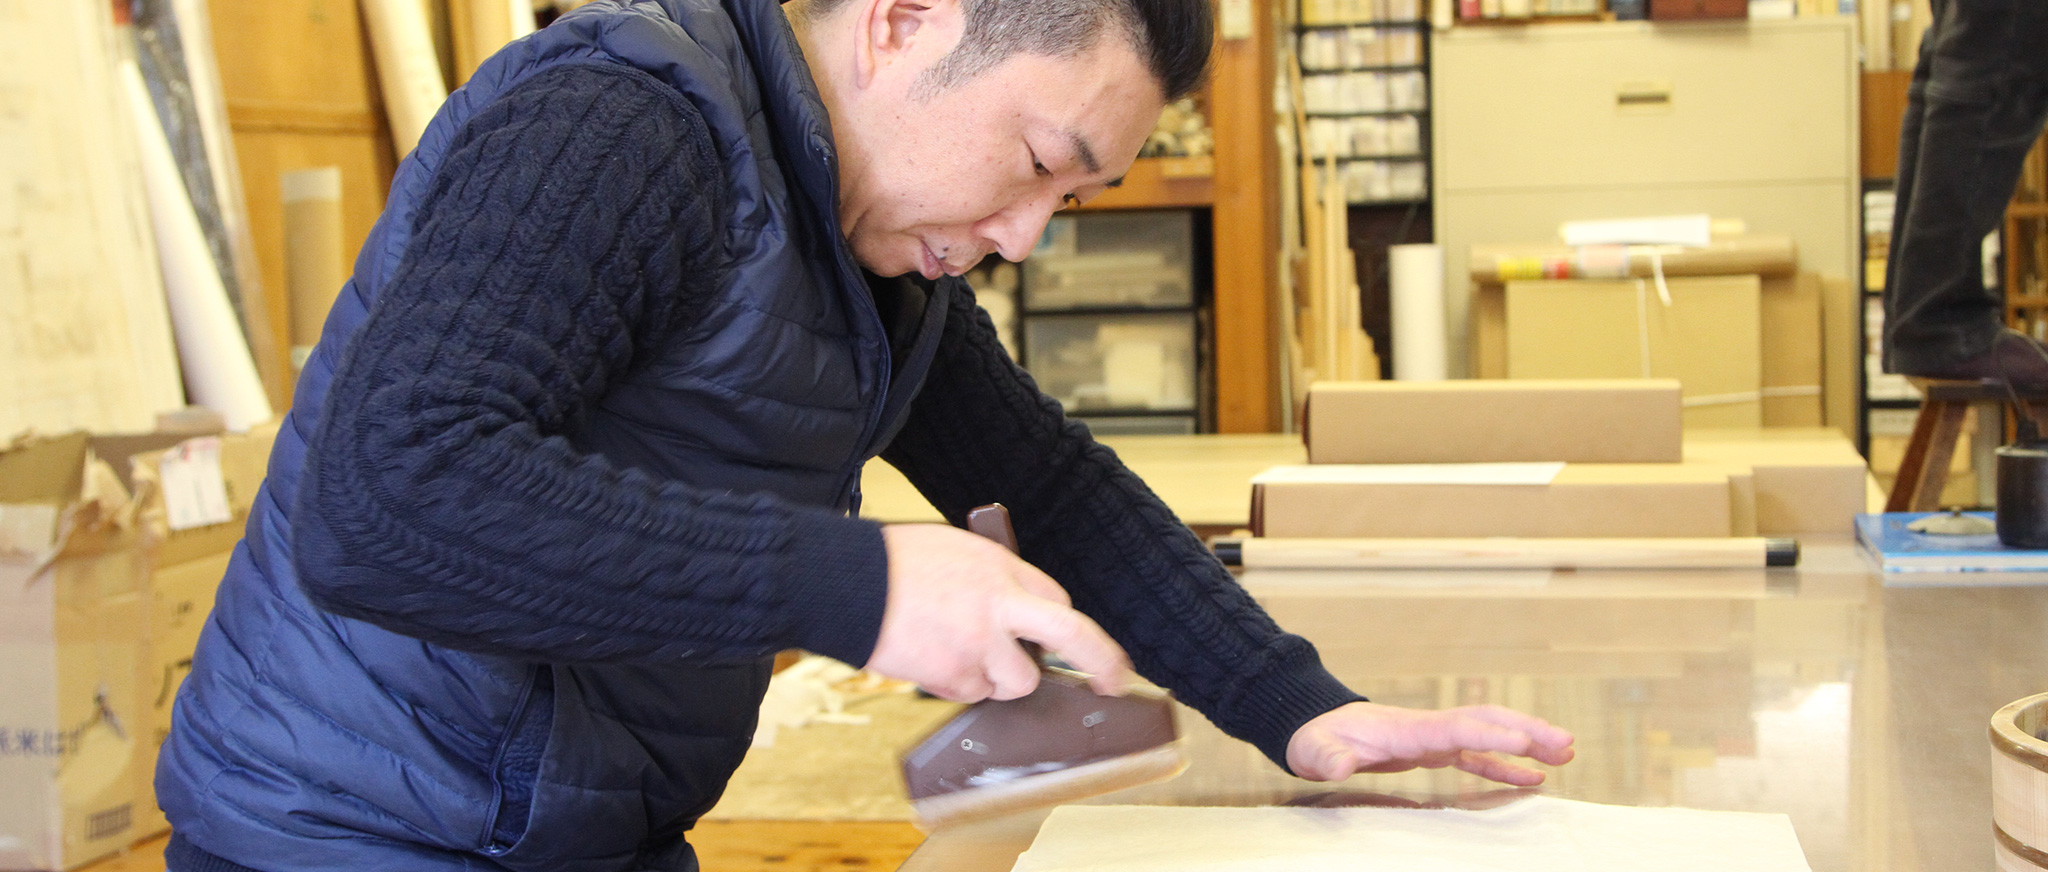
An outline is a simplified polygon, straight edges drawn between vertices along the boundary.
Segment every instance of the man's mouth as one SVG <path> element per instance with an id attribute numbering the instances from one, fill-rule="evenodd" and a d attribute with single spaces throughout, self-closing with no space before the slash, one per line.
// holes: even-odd
<path id="1" fill-rule="evenodd" d="M 946 273 L 946 265 L 932 250 L 929 245 L 920 242 L 920 251 L 922 258 L 920 266 L 920 273 L 928 280 L 935 280 Z"/>

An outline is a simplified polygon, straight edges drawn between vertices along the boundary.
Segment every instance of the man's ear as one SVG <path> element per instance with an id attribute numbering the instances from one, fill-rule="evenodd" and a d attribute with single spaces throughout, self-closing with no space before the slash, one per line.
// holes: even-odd
<path id="1" fill-rule="evenodd" d="M 953 49 L 965 29 L 962 0 L 864 0 L 853 30 L 859 36 L 855 49 L 855 84 L 866 88 L 880 75 L 893 68 L 910 73 L 919 72 Z"/>

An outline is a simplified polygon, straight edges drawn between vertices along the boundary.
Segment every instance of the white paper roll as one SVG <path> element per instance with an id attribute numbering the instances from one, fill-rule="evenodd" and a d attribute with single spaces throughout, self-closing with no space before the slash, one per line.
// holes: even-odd
<path id="1" fill-rule="evenodd" d="M 1432 244 L 1391 245 L 1388 250 L 1391 292 L 1391 321 L 1395 379 L 1403 381 L 1433 381 L 1446 379 L 1448 358 L 1445 301 L 1444 258 L 1442 247 Z"/>
<path id="2" fill-rule="evenodd" d="M 216 267 L 139 70 L 133 62 L 121 64 L 128 105 L 134 117 L 148 202 L 174 331 L 187 386 L 194 402 L 220 412 L 230 430 L 244 430 L 271 419 L 272 411 L 242 331 Z"/>

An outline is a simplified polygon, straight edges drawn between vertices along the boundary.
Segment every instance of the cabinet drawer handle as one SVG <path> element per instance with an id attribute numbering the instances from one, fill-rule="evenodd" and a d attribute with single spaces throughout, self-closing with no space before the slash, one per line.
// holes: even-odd
<path id="1" fill-rule="evenodd" d="M 1651 83 L 1627 83 L 1616 87 L 1616 103 L 1618 108 L 1668 108 L 1672 101 L 1672 88 L 1669 84 Z"/>

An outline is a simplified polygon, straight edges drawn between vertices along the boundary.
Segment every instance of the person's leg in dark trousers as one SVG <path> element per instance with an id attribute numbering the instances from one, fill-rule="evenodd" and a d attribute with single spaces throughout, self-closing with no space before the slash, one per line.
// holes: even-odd
<path id="1" fill-rule="evenodd" d="M 2024 342 L 1999 342 L 2005 318 L 2002 298 L 1982 286 L 1981 239 L 1999 226 L 2026 154 L 2048 120 L 2048 3 L 2041 0 L 1932 0 L 1933 22 L 1923 39 L 1902 126 L 1895 210 L 1886 280 L 1884 354 L 1886 370 L 1915 376 L 1974 379 L 2010 374 L 2014 380 L 2048 385 L 2048 363 Z"/>

